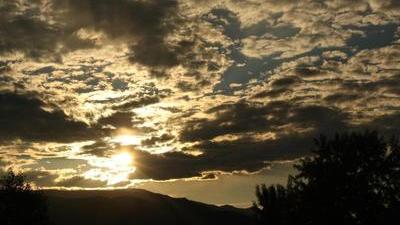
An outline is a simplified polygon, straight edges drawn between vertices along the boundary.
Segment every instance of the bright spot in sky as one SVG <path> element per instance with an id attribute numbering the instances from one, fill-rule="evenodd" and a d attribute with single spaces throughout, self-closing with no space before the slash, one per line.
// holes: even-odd
<path id="1" fill-rule="evenodd" d="M 119 135 L 114 137 L 111 141 L 114 142 L 118 143 L 122 145 L 139 145 L 141 142 L 142 138 L 138 137 L 140 136 L 131 135 L 125 134 L 127 135 Z"/>
<path id="2" fill-rule="evenodd" d="M 111 185 L 119 183 L 127 180 L 130 174 L 134 172 L 136 168 L 132 165 L 133 161 L 133 158 L 131 154 L 127 152 L 121 152 L 108 158 L 106 157 L 98 157 L 90 159 L 89 162 L 94 168 L 86 172 L 84 175 L 87 178 L 105 181 L 107 181 L 107 185 Z"/>
<path id="3" fill-rule="evenodd" d="M 113 135 L 113 137 L 109 139 L 109 142 L 117 143 L 123 145 L 123 146 L 130 145 L 140 145 L 142 140 L 145 138 L 142 135 L 138 134 L 138 132 L 134 130 L 125 128 L 121 128 L 117 130 L 116 131 Z"/>
<path id="4" fill-rule="evenodd" d="M 127 166 L 131 165 L 132 161 L 132 157 L 129 153 L 123 152 L 125 153 L 122 153 L 115 155 L 111 157 L 111 161 L 116 165 L 121 166 Z"/>

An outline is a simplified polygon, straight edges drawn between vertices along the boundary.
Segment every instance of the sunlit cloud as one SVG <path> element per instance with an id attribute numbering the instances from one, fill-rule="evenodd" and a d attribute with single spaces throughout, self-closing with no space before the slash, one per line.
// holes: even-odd
<path id="1" fill-rule="evenodd" d="M 89 170 L 83 174 L 83 177 L 90 179 L 105 181 L 107 182 L 107 185 L 113 185 L 122 181 L 126 181 L 129 175 L 135 171 L 133 164 L 133 156 L 127 152 L 120 152 L 108 158 L 104 157 L 97 157 L 89 158 L 88 163 L 94 168 Z"/>
<path id="2" fill-rule="evenodd" d="M 111 139 L 111 142 L 115 142 L 121 144 L 122 146 L 127 145 L 138 145 L 140 144 L 142 139 L 137 136 L 125 134 L 121 134 L 123 135 L 119 135 Z"/>

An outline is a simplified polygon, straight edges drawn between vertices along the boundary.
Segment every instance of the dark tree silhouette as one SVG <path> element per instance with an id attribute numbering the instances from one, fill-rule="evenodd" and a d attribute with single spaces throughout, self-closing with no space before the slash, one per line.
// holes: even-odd
<path id="1" fill-rule="evenodd" d="M 258 205 L 263 207 L 255 207 L 259 215 L 261 215 L 259 219 L 266 224 L 275 224 L 279 225 L 288 224 L 291 223 L 288 221 L 290 213 L 289 212 L 290 209 L 288 203 L 290 198 L 289 193 L 285 187 L 281 185 L 272 185 L 268 187 L 265 185 L 260 185 L 256 187 L 256 194 L 258 201 Z"/>
<path id="2" fill-rule="evenodd" d="M 324 224 L 347 225 L 359 224 L 384 225 L 397 224 L 400 219 L 400 149 L 397 139 L 393 138 L 387 141 L 376 132 L 367 131 L 363 133 L 350 133 L 338 134 L 330 139 L 324 136 L 316 140 L 316 148 L 313 152 L 313 156 L 304 159 L 294 167 L 299 171 L 297 175 L 290 177 L 286 188 L 280 186 L 280 193 L 286 193 L 284 197 L 280 198 L 283 203 L 276 203 L 273 188 L 257 188 L 257 195 L 259 202 L 256 206 L 263 224 Z M 276 217 L 270 215 L 274 213 L 279 214 L 278 222 Z M 284 215 L 287 217 L 282 219 L 280 215 Z"/>
<path id="3" fill-rule="evenodd" d="M 47 215 L 47 208 L 46 199 L 40 191 L 33 191 L 28 183 L 25 182 L 24 177 L 21 173 L 16 174 L 11 170 L 9 170 L 6 175 L 3 176 L 0 181 L 0 223 L 7 225 L 20 225 L 24 224 L 35 225 L 41 225 L 48 224 Z"/>

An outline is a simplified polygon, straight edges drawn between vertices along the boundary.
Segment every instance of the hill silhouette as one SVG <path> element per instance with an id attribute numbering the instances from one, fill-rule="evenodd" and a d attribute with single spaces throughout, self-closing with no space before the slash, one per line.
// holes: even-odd
<path id="1" fill-rule="evenodd" d="M 102 191 L 98 190 L 88 191 L 55 191 L 51 190 L 45 191 L 48 203 L 48 214 L 50 222 L 55 225 L 85 225 L 89 224 L 104 225 L 126 225 L 133 224 L 137 225 L 144 224 L 148 225 L 159 224 L 167 225 L 171 224 L 178 225 L 187 225 L 220 224 L 240 225 L 254 224 L 254 216 L 252 211 L 248 209 L 240 209 L 224 206 L 222 207 L 191 201 L 184 198 L 175 198 L 139 189 L 130 189 L 126 190 L 122 190 Z"/>

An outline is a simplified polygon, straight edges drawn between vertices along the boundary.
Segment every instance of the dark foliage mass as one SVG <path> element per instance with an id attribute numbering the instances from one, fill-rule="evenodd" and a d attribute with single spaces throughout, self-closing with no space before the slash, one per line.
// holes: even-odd
<path id="1" fill-rule="evenodd" d="M 398 141 L 394 138 L 387 140 L 374 132 L 361 133 L 350 133 L 338 134 L 332 138 L 322 136 L 315 141 L 316 145 L 313 156 L 304 159 L 294 167 L 299 171 L 297 175 L 289 177 L 288 186 L 268 186 L 262 185 L 257 187 L 256 192 L 258 202 L 255 206 L 261 224 L 277 225 L 292 224 L 300 225 L 305 224 L 332 224 L 351 225 L 359 224 L 384 225 L 397 224 L 400 219 L 400 147 Z"/>
<path id="2" fill-rule="evenodd" d="M 1 179 L 0 188 L 0 223 L 6 225 L 43 225 L 48 224 L 47 215 L 47 206 L 45 197 L 41 192 L 32 190 L 29 184 L 25 182 L 22 174 L 16 174 L 11 170 Z"/>

